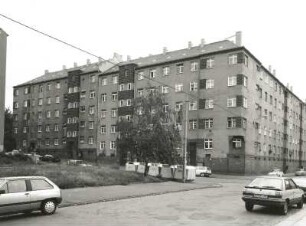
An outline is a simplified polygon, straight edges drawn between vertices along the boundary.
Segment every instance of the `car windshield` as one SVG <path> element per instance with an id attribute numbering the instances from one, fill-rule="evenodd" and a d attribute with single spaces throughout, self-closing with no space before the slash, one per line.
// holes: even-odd
<path id="1" fill-rule="evenodd" d="M 294 182 L 299 186 L 301 186 L 306 187 L 306 178 L 293 178 Z"/>
<path id="2" fill-rule="evenodd" d="M 281 179 L 273 178 L 257 178 L 251 182 L 247 187 L 250 188 L 258 188 L 273 189 L 282 190 L 282 181 Z"/>

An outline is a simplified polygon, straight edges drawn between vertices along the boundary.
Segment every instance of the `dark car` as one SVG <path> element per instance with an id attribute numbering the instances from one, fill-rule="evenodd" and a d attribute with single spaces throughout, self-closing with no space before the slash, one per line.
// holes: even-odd
<path id="1" fill-rule="evenodd" d="M 304 203 L 306 200 L 306 177 L 298 176 L 300 177 L 294 177 L 292 178 L 295 183 L 296 183 L 298 187 L 304 191 Z"/>
<path id="2" fill-rule="evenodd" d="M 60 158 L 56 156 L 50 155 L 47 154 L 47 155 L 42 156 L 40 159 L 41 161 L 50 162 L 60 162 Z"/>

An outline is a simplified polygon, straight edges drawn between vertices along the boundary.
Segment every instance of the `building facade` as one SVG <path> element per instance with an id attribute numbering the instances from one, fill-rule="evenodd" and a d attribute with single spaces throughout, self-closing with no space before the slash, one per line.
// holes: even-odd
<path id="1" fill-rule="evenodd" d="M 5 93 L 6 85 L 5 87 L 6 69 L 6 56 L 7 36 L 8 36 L 0 27 L 0 151 L 1 153 L 4 149 L 4 123 L 5 117 L 4 119 L 5 113 Z"/>
<path id="2" fill-rule="evenodd" d="M 228 40 L 207 44 L 202 41 L 200 45 L 194 47 L 189 43 L 188 48 L 170 52 L 164 48 L 163 53 L 133 60 L 128 60 L 115 65 L 90 64 L 58 72 L 44 75 L 30 82 L 14 87 L 14 102 L 15 131 L 19 147 L 30 151 L 34 149 L 42 153 L 55 153 L 76 158 L 94 159 L 98 156 L 117 156 L 116 141 L 118 133 L 115 122 L 124 118 L 129 120 L 132 116 L 134 98 L 152 92 L 162 93 L 166 99 L 165 109 L 170 108 L 178 112 L 186 112 L 188 116 L 184 113 L 182 119 L 177 119 L 176 124 L 183 134 L 186 117 L 188 128 L 187 153 L 188 163 L 192 165 L 204 164 L 211 166 L 214 171 L 244 174 L 253 174 L 266 172 L 276 167 L 292 170 L 306 163 L 305 104 L 292 91 L 289 87 L 282 84 L 271 70 L 266 69 L 250 51 L 241 45 L 241 33 L 237 32 L 235 43 Z M 62 85 L 60 89 L 51 91 L 58 82 Z M 42 87 L 42 94 L 34 91 Z M 39 115 L 43 118 L 41 123 L 37 120 Z M 60 99 L 59 104 L 56 98 Z"/>

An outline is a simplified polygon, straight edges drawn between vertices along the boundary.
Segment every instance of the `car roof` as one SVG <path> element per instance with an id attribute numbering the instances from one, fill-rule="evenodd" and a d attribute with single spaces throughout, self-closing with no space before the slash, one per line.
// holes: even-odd
<path id="1" fill-rule="evenodd" d="M 263 178 L 272 179 L 278 178 L 276 179 L 292 179 L 289 177 L 283 177 L 269 176 L 260 176 L 255 179 L 259 178 Z"/>
<path id="2" fill-rule="evenodd" d="M 46 177 L 42 176 L 17 176 L 15 177 L 4 177 L 0 178 L 0 179 L 9 180 L 24 179 L 46 179 Z"/>

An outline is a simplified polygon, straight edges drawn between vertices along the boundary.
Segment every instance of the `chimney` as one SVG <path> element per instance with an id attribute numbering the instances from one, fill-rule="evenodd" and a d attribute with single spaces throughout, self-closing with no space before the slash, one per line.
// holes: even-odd
<path id="1" fill-rule="evenodd" d="M 120 62 L 122 61 L 122 55 L 118 54 L 119 53 L 114 52 L 113 59 L 115 59 Z"/>
<path id="2" fill-rule="evenodd" d="M 241 46 L 242 44 L 242 33 L 243 32 L 239 31 L 237 33 L 236 31 L 235 38 L 235 42 L 237 46 Z"/>
<path id="3" fill-rule="evenodd" d="M 64 70 L 66 70 L 66 65 L 63 65 L 62 68 Z"/>
<path id="4" fill-rule="evenodd" d="M 200 45 L 202 49 L 203 48 L 205 44 L 205 39 L 203 38 L 202 37 Z"/>
<path id="5" fill-rule="evenodd" d="M 47 70 L 45 70 L 45 74 L 48 74 L 50 72 Z"/>
<path id="6" fill-rule="evenodd" d="M 166 54 L 168 52 L 167 47 L 163 47 L 163 54 Z"/>
<path id="7" fill-rule="evenodd" d="M 92 64 L 91 63 L 90 59 L 87 59 L 86 64 L 88 65 Z"/>
<path id="8" fill-rule="evenodd" d="M 273 73 L 273 75 L 276 76 L 276 70 L 274 68 Z"/>
<path id="9" fill-rule="evenodd" d="M 289 89 L 289 84 L 288 82 L 286 87 Z"/>
<path id="10" fill-rule="evenodd" d="M 127 55 L 127 61 L 131 61 L 131 56 L 129 55 Z"/>
<path id="11" fill-rule="evenodd" d="M 188 49 L 191 49 L 192 45 L 192 42 L 190 40 L 188 43 Z"/>
<path id="12" fill-rule="evenodd" d="M 268 69 L 270 73 L 272 71 L 272 67 L 273 66 L 269 65 L 269 69 Z"/>
<path id="13" fill-rule="evenodd" d="M 290 86 L 290 91 L 293 92 L 293 86 Z"/>
<path id="14" fill-rule="evenodd" d="M 77 67 L 77 63 L 75 61 L 74 63 L 74 67 Z"/>

